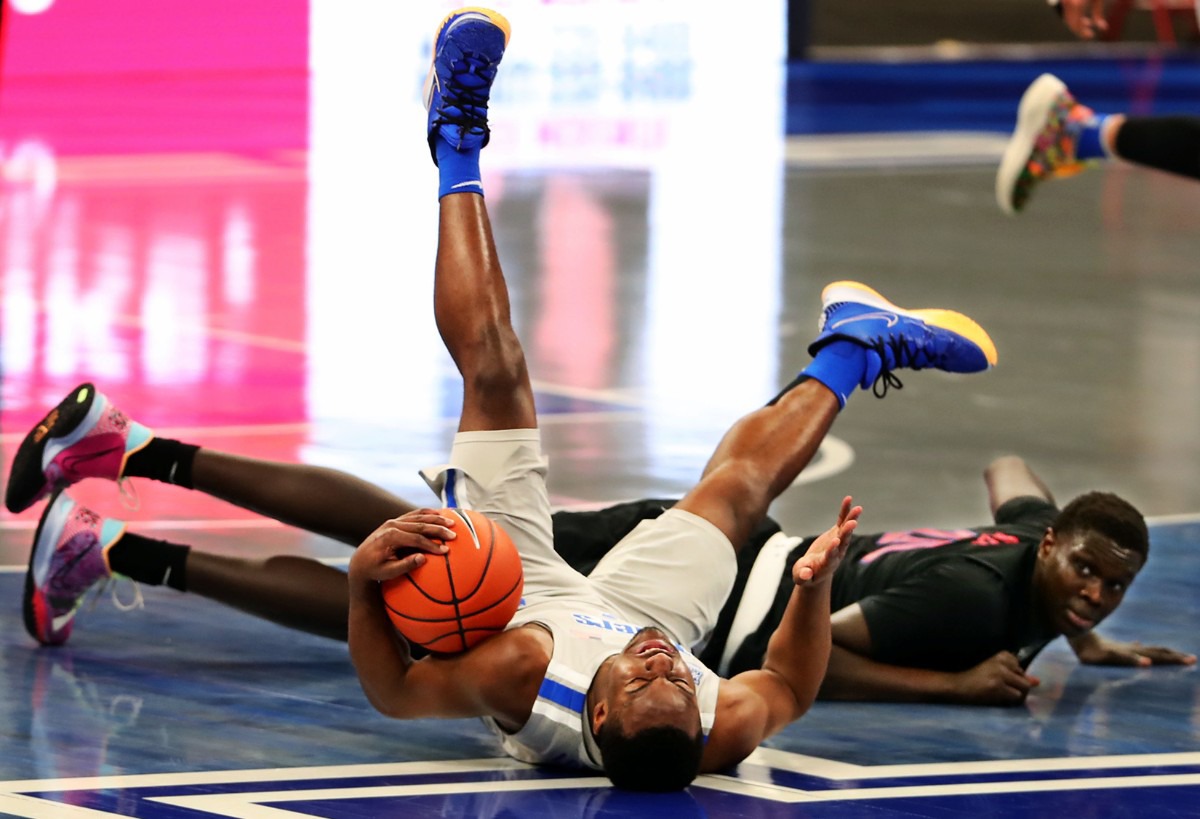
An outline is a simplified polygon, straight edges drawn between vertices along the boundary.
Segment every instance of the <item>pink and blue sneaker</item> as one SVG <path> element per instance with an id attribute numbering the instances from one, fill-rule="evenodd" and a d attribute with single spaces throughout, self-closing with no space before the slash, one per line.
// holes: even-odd
<path id="1" fill-rule="evenodd" d="M 424 87 L 424 100 L 428 115 L 428 137 L 435 164 L 437 163 L 436 140 L 440 138 L 459 151 L 478 149 L 486 145 L 490 135 L 487 119 L 487 108 L 491 87 L 511 32 L 509 21 L 497 12 L 485 8 L 467 7 L 452 12 L 443 20 L 435 37 L 432 62 Z"/>
<path id="2" fill-rule="evenodd" d="M 6 490 L 5 503 L 10 512 L 22 512 L 57 487 L 71 485 L 89 476 L 118 481 L 123 478 L 126 462 L 131 455 L 145 447 L 154 437 L 152 432 L 123 413 L 89 382 L 78 386 L 39 422 L 26 436 L 15 455 Z"/>
<path id="3" fill-rule="evenodd" d="M 125 532 L 124 522 L 104 518 L 75 502 L 61 488 L 56 491 L 42 516 L 37 529 L 27 571 L 23 599 L 24 625 L 31 636 L 43 645 L 61 645 L 69 638 L 76 613 L 87 591 L 100 581 L 113 576 L 107 560 L 107 551 Z"/>
<path id="4" fill-rule="evenodd" d="M 857 282 L 839 281 L 827 285 L 823 291 L 823 310 L 819 325 L 820 333 L 808 348 L 811 355 L 838 339 L 848 340 L 868 349 L 867 368 L 861 383 L 862 388 L 872 387 L 877 397 L 883 397 L 889 387 L 903 386 L 891 371 L 898 369 L 935 369 L 955 373 L 973 373 L 988 369 L 997 363 L 997 350 L 985 330 L 969 317 L 955 311 L 940 309 L 922 309 L 910 310 L 898 307 L 869 286 Z"/>

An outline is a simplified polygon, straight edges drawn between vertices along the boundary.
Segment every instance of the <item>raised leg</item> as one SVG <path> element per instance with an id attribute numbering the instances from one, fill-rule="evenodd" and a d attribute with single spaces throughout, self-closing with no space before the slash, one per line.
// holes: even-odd
<path id="1" fill-rule="evenodd" d="M 765 515 L 770 502 L 789 486 L 812 458 L 846 400 L 858 388 L 872 388 L 879 397 L 900 384 L 893 369 L 935 369 L 959 373 L 985 371 L 997 362 L 996 348 L 984 330 L 968 317 L 953 311 L 933 309 L 911 310 L 900 308 L 869 287 L 855 282 L 836 282 L 826 287 L 819 335 L 809 348 L 815 359 L 786 390 L 769 405 L 741 418 L 727 433 L 714 452 L 699 483 L 677 506 L 706 518 L 724 532 L 737 550 Z"/>

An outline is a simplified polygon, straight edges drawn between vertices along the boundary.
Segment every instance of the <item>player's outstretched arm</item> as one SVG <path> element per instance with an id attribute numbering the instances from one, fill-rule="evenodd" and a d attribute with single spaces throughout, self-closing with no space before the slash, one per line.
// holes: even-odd
<path id="1" fill-rule="evenodd" d="M 1026 674 L 1013 653 L 1001 651 L 966 671 L 952 672 L 894 665 L 880 662 L 834 642 L 826 675 L 818 697 L 828 700 L 852 701 L 948 703 L 975 705 L 1020 705 L 1039 682 L 1038 678 Z"/>
<path id="2" fill-rule="evenodd" d="M 721 685 L 716 719 L 705 750 L 702 765 L 704 771 L 722 770 L 740 762 L 764 740 L 804 714 L 814 702 L 825 671 L 830 649 L 829 605 L 832 576 L 842 557 L 862 510 L 847 497 L 842 502 L 837 523 L 819 536 L 792 568 L 796 586 L 779 625 L 770 639 L 762 668 L 741 673 Z"/>
<path id="3" fill-rule="evenodd" d="M 1161 646 L 1146 646 L 1138 642 L 1121 642 L 1108 639 L 1092 630 L 1076 637 L 1069 638 L 1068 641 L 1080 662 L 1087 664 L 1144 667 L 1154 665 L 1194 665 L 1197 656 Z"/>

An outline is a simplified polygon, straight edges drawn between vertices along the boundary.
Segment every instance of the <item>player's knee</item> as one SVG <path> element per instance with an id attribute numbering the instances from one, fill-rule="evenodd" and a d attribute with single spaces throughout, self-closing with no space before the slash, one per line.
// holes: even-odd
<path id="1" fill-rule="evenodd" d="M 485 394 L 509 393 L 523 388 L 529 381 L 525 358 L 519 341 L 511 328 L 493 328 L 490 332 L 481 334 L 460 359 L 459 364 L 464 380 L 474 392 Z"/>
<path id="2" fill-rule="evenodd" d="M 707 474 L 700 486 L 705 490 L 701 496 L 704 506 L 703 515 L 724 531 L 736 546 L 746 538 L 765 514 L 770 497 L 768 493 L 768 480 L 754 462 L 743 459 L 730 459 Z"/>

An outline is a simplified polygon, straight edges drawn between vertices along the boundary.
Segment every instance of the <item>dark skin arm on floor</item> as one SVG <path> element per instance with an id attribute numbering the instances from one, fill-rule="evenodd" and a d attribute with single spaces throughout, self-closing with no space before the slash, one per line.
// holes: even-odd
<path id="1" fill-rule="evenodd" d="M 829 700 L 950 703 L 988 705 L 1015 705 L 1024 701 L 1030 689 L 1038 684 L 1038 680 L 1025 674 L 1011 652 L 999 652 L 976 666 L 961 672 L 950 672 L 888 664 L 871 659 L 872 645 L 869 628 L 860 605 L 856 603 L 835 612 L 831 618 L 833 646 L 827 672 L 818 697 Z"/>

